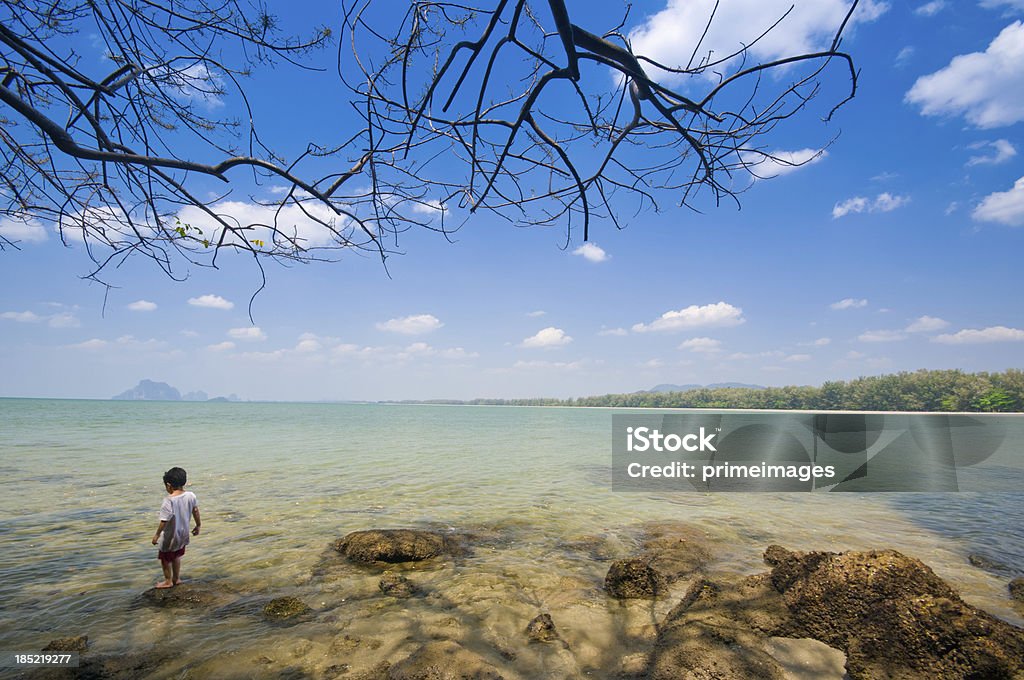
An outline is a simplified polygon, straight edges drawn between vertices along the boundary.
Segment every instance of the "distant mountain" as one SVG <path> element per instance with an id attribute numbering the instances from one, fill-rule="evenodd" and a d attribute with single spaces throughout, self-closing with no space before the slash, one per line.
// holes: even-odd
<path id="1" fill-rule="evenodd" d="M 113 397 L 112 400 L 141 400 L 174 401 L 219 402 L 236 402 L 241 401 L 237 395 L 232 394 L 227 397 L 222 396 L 210 398 L 206 392 L 201 390 L 189 392 L 182 396 L 177 389 L 164 382 L 157 382 L 147 379 L 142 379 L 137 386 Z"/>
<path id="2" fill-rule="evenodd" d="M 114 400 L 145 400 L 178 401 L 182 399 L 181 395 L 177 389 L 163 382 L 155 382 L 148 379 L 144 379 L 139 382 L 137 386 L 113 397 Z"/>
<path id="3" fill-rule="evenodd" d="M 685 392 L 700 389 L 741 388 L 752 389 L 765 389 L 765 387 L 760 385 L 730 382 L 724 383 L 715 383 L 706 385 L 692 384 L 677 385 L 673 384 L 660 384 L 648 390 L 642 392 L 654 393 L 667 392 Z"/>

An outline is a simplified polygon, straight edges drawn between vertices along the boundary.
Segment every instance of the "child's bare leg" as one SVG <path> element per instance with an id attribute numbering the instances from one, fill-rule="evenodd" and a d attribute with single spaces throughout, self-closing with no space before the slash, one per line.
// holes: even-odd
<path id="1" fill-rule="evenodd" d="M 176 557 L 172 563 L 172 581 L 171 581 L 174 585 L 178 585 L 182 583 L 180 577 L 181 557 Z"/>
<path id="2" fill-rule="evenodd" d="M 174 582 L 172 579 L 172 564 L 161 560 L 161 566 L 163 571 L 164 577 L 163 581 L 156 583 L 155 588 L 169 588 L 173 586 Z"/>

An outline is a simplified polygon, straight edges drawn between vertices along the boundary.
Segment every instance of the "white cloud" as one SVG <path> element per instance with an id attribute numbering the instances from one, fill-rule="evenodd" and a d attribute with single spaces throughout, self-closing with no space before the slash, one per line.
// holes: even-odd
<path id="1" fill-rule="evenodd" d="M 475 352 L 470 352 L 461 347 L 454 347 L 438 351 L 437 356 L 445 359 L 458 360 L 479 358 L 479 353 Z"/>
<path id="2" fill-rule="evenodd" d="M 1024 11 L 1024 0 L 982 0 L 980 4 L 983 7 L 990 9 L 995 9 L 1004 6 L 1008 7 L 1011 10 Z"/>
<path id="3" fill-rule="evenodd" d="M 664 362 L 659 359 L 654 358 L 640 364 L 641 368 L 652 369 L 656 369 L 660 368 L 664 366 Z"/>
<path id="4" fill-rule="evenodd" d="M 169 346 L 166 341 L 153 338 L 144 341 L 136 338 L 129 334 L 118 337 L 116 340 L 117 345 L 124 348 L 135 350 L 144 350 L 153 351 L 165 349 Z"/>
<path id="5" fill-rule="evenodd" d="M 251 326 L 249 327 L 233 328 L 228 331 L 228 335 L 232 338 L 237 340 L 252 341 L 260 341 L 266 339 L 266 335 L 260 327 Z"/>
<path id="6" fill-rule="evenodd" d="M 1024 330 L 1000 326 L 995 326 L 982 329 L 964 329 L 952 334 L 945 334 L 937 336 L 933 341 L 945 344 L 976 344 L 1000 342 L 1024 342 Z"/>
<path id="7" fill-rule="evenodd" d="M 574 250 L 572 254 L 581 256 L 588 261 L 597 263 L 606 261 L 610 258 L 604 250 L 592 242 L 588 242 L 583 244 Z"/>
<path id="8" fill-rule="evenodd" d="M 831 343 L 831 339 L 827 337 L 822 337 L 815 340 L 807 342 L 802 342 L 798 343 L 797 342 L 798 346 L 819 347 L 826 346 Z"/>
<path id="9" fill-rule="evenodd" d="M 936 15 L 946 7 L 946 3 L 945 0 L 933 0 L 923 5 L 920 6 L 914 10 L 916 15 L 930 17 Z"/>
<path id="10" fill-rule="evenodd" d="M 182 336 L 190 338 L 194 338 L 199 337 L 199 333 L 193 330 L 186 329 L 179 331 Z"/>
<path id="11" fill-rule="evenodd" d="M 919 105 L 923 115 L 963 115 L 970 123 L 982 128 L 992 128 L 1014 124 L 1024 119 L 1024 69 L 1019 68 L 1024 56 L 1024 24 L 1018 20 L 1003 29 L 984 51 L 954 57 L 947 66 L 934 73 L 919 78 L 905 96 L 907 102 Z"/>
<path id="12" fill-rule="evenodd" d="M 782 361 L 789 363 L 801 363 L 811 361 L 812 356 L 808 354 L 793 354 L 785 357 Z"/>
<path id="13" fill-rule="evenodd" d="M 201 296 L 188 299 L 188 304 L 194 306 L 214 309 L 229 310 L 234 307 L 234 303 L 218 295 L 210 294 L 206 294 Z"/>
<path id="14" fill-rule="evenodd" d="M 441 328 L 444 324 L 436 317 L 430 314 L 409 315 L 411 316 L 390 319 L 385 322 L 376 323 L 376 329 L 408 335 L 415 335 L 428 333 Z"/>
<path id="15" fill-rule="evenodd" d="M 81 326 L 79 319 L 69 312 L 63 312 L 51 316 L 48 321 L 48 325 L 52 328 L 77 328 Z"/>
<path id="16" fill-rule="evenodd" d="M 219 343 L 207 346 L 208 350 L 220 352 L 223 351 L 227 351 L 235 348 L 235 343 L 228 341 L 224 341 Z"/>
<path id="17" fill-rule="evenodd" d="M 178 63 L 160 67 L 152 70 L 150 74 L 161 80 L 177 98 L 185 102 L 198 102 L 210 109 L 219 108 L 225 105 L 221 97 L 224 92 L 224 82 L 222 77 L 212 71 L 206 63 L 198 61 L 184 64 Z"/>
<path id="18" fill-rule="evenodd" d="M 918 318 L 908 325 L 905 330 L 907 333 L 931 332 L 943 329 L 950 323 L 940 318 L 925 315 Z"/>
<path id="19" fill-rule="evenodd" d="M 697 337 L 686 340 L 677 347 L 680 349 L 700 353 L 718 353 L 722 351 L 721 348 L 722 341 L 707 337 Z"/>
<path id="20" fill-rule="evenodd" d="M 985 197 L 972 213 L 972 217 L 976 220 L 990 222 L 995 222 L 1014 227 L 1024 226 L 1024 176 L 1015 181 L 1013 188 L 1005 192 L 995 192 Z"/>
<path id="21" fill-rule="evenodd" d="M 863 342 L 869 342 L 873 343 L 882 342 L 890 342 L 906 340 L 908 336 L 905 331 L 899 330 L 869 330 L 859 335 L 857 339 Z"/>
<path id="22" fill-rule="evenodd" d="M 14 242 L 27 242 L 38 243 L 47 240 L 48 236 L 45 227 L 38 221 L 32 218 L 20 219 L 9 216 L 2 216 L 0 220 L 0 239 L 5 239 Z"/>
<path id="23" fill-rule="evenodd" d="M 338 356 L 347 357 L 358 353 L 362 350 L 358 345 L 350 343 L 340 343 L 331 349 L 332 353 Z M 364 348 L 368 350 L 371 348 Z"/>
<path id="24" fill-rule="evenodd" d="M 628 331 L 626 329 L 619 327 L 615 328 L 607 328 L 603 329 L 598 332 L 598 336 L 624 336 L 628 335 Z"/>
<path id="25" fill-rule="evenodd" d="M 310 333 L 303 333 L 299 338 L 294 350 L 295 352 L 302 353 L 311 353 L 316 352 L 323 348 L 320 338 L 314 334 Z"/>
<path id="26" fill-rule="evenodd" d="M 106 341 L 98 338 L 95 338 L 79 343 L 67 346 L 72 349 L 97 350 L 106 347 L 109 343 Z"/>
<path id="27" fill-rule="evenodd" d="M 553 327 L 548 327 L 539 331 L 534 335 L 523 340 L 519 345 L 524 348 L 551 348 L 563 346 L 572 342 L 572 338 L 561 329 Z"/>
<path id="28" fill-rule="evenodd" d="M 816 149 L 806 148 L 792 151 L 778 150 L 761 153 L 749 153 L 743 154 L 743 159 L 748 165 L 747 170 L 759 178 L 769 178 L 783 176 L 810 165 L 816 164 L 828 156 L 828 151 L 824 149 Z"/>
<path id="29" fill-rule="evenodd" d="M 512 367 L 518 369 L 550 370 L 567 371 L 579 370 L 585 366 L 586 362 L 582 360 L 571 362 L 557 362 L 534 360 L 529 361 L 519 360 Z"/>
<path id="30" fill-rule="evenodd" d="M 762 358 L 777 358 L 785 356 L 784 352 L 777 350 L 772 350 L 753 353 L 743 352 L 739 352 L 731 354 L 726 357 L 727 360 L 746 360 Z"/>
<path id="31" fill-rule="evenodd" d="M 333 210 L 314 199 L 301 199 L 301 205 L 289 202 L 284 205 L 271 203 L 267 205 L 238 201 L 221 201 L 208 207 L 217 215 L 231 226 L 254 228 L 246 232 L 246 238 L 263 240 L 268 248 L 277 243 L 290 250 L 289 239 L 302 248 L 324 247 L 335 243 L 353 231 L 353 226 L 346 217 L 337 215 Z M 212 243 L 218 240 L 222 226 L 206 212 L 193 206 L 188 206 L 179 211 L 177 217 L 181 222 L 201 230 L 202 236 Z M 227 242 L 240 243 L 238 237 L 228 237 Z"/>
<path id="32" fill-rule="evenodd" d="M 695 63 L 712 53 L 712 60 L 721 59 L 749 45 L 748 65 L 752 61 L 760 62 L 827 48 L 848 11 L 848 3 L 843 0 L 820 0 L 794 4 L 789 0 L 733 0 L 718 6 L 710 27 L 708 21 L 718 3 L 713 0 L 669 0 L 665 9 L 647 18 L 643 25 L 631 31 L 629 37 L 635 54 L 644 56 L 671 67 L 686 67 L 699 42 Z M 862 3 L 851 19 L 851 25 L 872 21 L 886 11 L 888 4 L 870 0 Z M 661 79 L 665 82 L 678 82 L 682 77 L 668 75 Z M 655 67 L 645 64 L 650 73 Z M 708 70 L 707 78 L 716 77 Z M 767 31 L 760 40 L 754 40 Z"/>
<path id="33" fill-rule="evenodd" d="M 287 350 L 283 349 L 276 349 L 278 350 L 263 352 L 253 351 L 230 355 L 232 357 L 244 362 L 275 362 L 285 359 L 289 354 Z"/>
<path id="34" fill-rule="evenodd" d="M 434 357 L 451 360 L 460 360 L 477 358 L 479 354 L 474 352 L 467 352 L 464 348 L 459 347 L 444 349 L 437 349 L 424 342 L 419 342 L 411 344 L 395 356 L 400 360 L 405 360 L 415 357 Z"/>
<path id="35" fill-rule="evenodd" d="M 50 328 L 76 328 L 81 326 L 79 319 L 71 312 L 61 312 L 47 316 L 39 315 L 31 311 L 13 312 L 15 311 L 0 312 L 0 319 L 13 321 L 21 323 L 38 323 L 46 320 Z M 63 306 L 58 303 L 53 304 L 58 307 Z"/>
<path id="36" fill-rule="evenodd" d="M 904 46 L 897 54 L 895 58 L 895 62 L 899 67 L 907 63 L 914 54 L 916 50 L 913 46 Z"/>
<path id="37" fill-rule="evenodd" d="M 425 200 L 421 201 L 416 201 L 412 203 L 412 212 L 422 214 L 432 217 L 439 216 L 444 213 L 447 209 L 446 205 L 439 200 Z"/>
<path id="38" fill-rule="evenodd" d="M 127 305 L 127 309 L 132 311 L 147 312 L 157 310 L 157 304 L 146 300 L 138 300 Z"/>
<path id="39" fill-rule="evenodd" d="M 8 311 L 6 312 L 0 313 L 0 319 L 16 321 L 22 323 L 35 323 L 43 320 L 45 317 L 40 316 L 30 311 L 16 312 Z"/>
<path id="40" fill-rule="evenodd" d="M 838 219 L 849 214 L 883 212 L 890 212 L 910 202 L 910 197 L 895 195 L 885 192 L 877 195 L 873 201 L 866 197 L 857 196 L 835 204 L 832 211 L 833 218 Z"/>
<path id="41" fill-rule="evenodd" d="M 841 310 L 866 307 L 869 301 L 865 299 L 846 298 L 831 304 L 830 308 L 834 310 Z"/>
<path id="42" fill-rule="evenodd" d="M 543 310 L 536 310 L 527 313 L 526 316 L 531 318 L 535 318 L 543 316 L 547 313 Z"/>
<path id="43" fill-rule="evenodd" d="M 850 360 L 857 360 L 864 359 L 867 355 L 861 352 L 852 350 L 846 353 L 846 358 Z"/>
<path id="44" fill-rule="evenodd" d="M 910 198 L 906 196 L 895 196 L 887 192 L 878 195 L 870 209 L 873 212 L 889 212 L 909 203 Z"/>
<path id="45" fill-rule="evenodd" d="M 972 145 L 968 148 L 975 150 L 986 148 L 990 148 L 994 150 L 989 154 L 973 156 L 967 161 L 967 166 L 988 165 L 995 165 L 1004 163 L 1016 156 L 1017 152 L 1016 148 L 1006 139 L 998 139 L 991 142 L 980 142 Z"/>
<path id="46" fill-rule="evenodd" d="M 854 197 L 836 204 L 833 208 L 832 213 L 833 218 L 837 219 L 851 213 L 861 213 L 867 210 L 869 205 L 867 197 Z"/>
<path id="47" fill-rule="evenodd" d="M 702 306 L 692 305 L 680 310 L 666 312 L 649 324 L 637 323 L 631 328 L 635 332 L 662 331 L 674 331 L 699 327 L 727 327 L 739 325 L 746 321 L 742 316 L 742 309 L 725 302 L 719 302 Z"/>

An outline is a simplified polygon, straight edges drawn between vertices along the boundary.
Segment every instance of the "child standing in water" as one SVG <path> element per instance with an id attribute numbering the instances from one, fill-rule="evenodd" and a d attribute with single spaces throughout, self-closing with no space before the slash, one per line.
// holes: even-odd
<path id="1" fill-rule="evenodd" d="M 190 534 L 199 535 L 201 522 L 197 499 L 194 493 L 182 490 L 187 481 L 187 472 L 179 467 L 173 467 L 164 474 L 163 479 L 168 496 L 164 499 L 159 515 L 159 525 L 151 543 L 159 546 L 158 556 L 164 573 L 164 580 L 155 584 L 155 588 L 169 588 L 182 583 L 180 576 L 181 558 L 190 539 L 189 534 L 190 516 L 195 519 L 195 525 Z"/>

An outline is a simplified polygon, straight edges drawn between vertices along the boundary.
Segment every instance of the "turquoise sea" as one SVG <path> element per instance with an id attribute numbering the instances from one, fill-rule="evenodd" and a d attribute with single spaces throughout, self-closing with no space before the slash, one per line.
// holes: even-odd
<path id="1" fill-rule="evenodd" d="M 502 665 L 506 677 L 610 677 L 673 601 L 623 604 L 607 598 L 601 586 L 610 559 L 629 556 L 650 526 L 679 526 L 707 537 L 719 572 L 754 573 L 764 569 L 760 555 L 772 543 L 803 550 L 894 548 L 923 560 L 973 604 L 1020 626 L 1024 622 L 1007 597 L 1006 582 L 1024 568 L 1024 493 L 876 494 L 788 494 L 622 493 L 610 486 L 612 409 L 533 408 L 407 405 L 129 402 L 0 399 L 0 650 L 37 650 L 54 638 L 87 634 L 92 654 L 133 654 L 173 647 L 174 651 L 148 678 L 334 677 L 405 657 L 426 639 L 453 639 Z M 139 596 L 161 576 L 151 539 L 164 493 L 161 476 L 171 466 L 185 467 L 203 513 L 203 533 L 187 548 L 183 578 L 224 590 L 231 602 L 216 608 L 181 611 L 142 607 Z M 477 543 L 471 555 L 406 571 L 427 595 L 409 600 L 388 599 L 378 591 L 379 572 L 345 564 L 329 546 L 351 530 L 391 527 L 431 528 L 472 535 Z M 314 608 L 311 614 L 291 627 L 268 623 L 258 615 L 263 602 L 281 595 L 297 596 Z M 522 629 L 541 611 L 551 613 L 566 647 L 527 645 Z M 1009 567 L 1007 572 L 971 566 L 972 552 Z"/>

